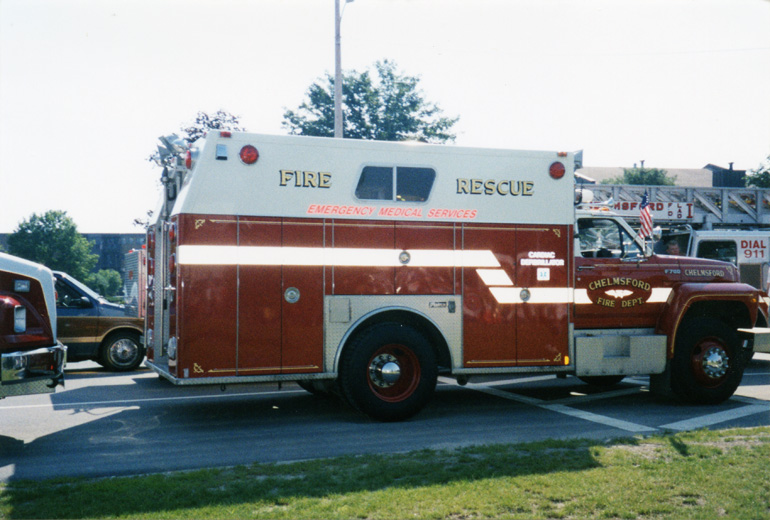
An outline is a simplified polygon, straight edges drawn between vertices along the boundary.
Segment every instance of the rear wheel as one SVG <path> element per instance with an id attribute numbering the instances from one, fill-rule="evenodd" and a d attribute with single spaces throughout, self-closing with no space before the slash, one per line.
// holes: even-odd
<path id="1" fill-rule="evenodd" d="M 745 361 L 738 333 L 724 323 L 714 319 L 699 318 L 688 321 L 677 335 L 674 356 L 671 363 L 671 387 L 674 393 L 687 402 L 702 404 L 715 404 L 730 398 L 740 384 L 745 366 Z"/>
<path id="2" fill-rule="evenodd" d="M 412 327 L 395 323 L 381 323 L 367 329 L 359 335 L 347 346 L 340 363 L 340 385 L 344 396 L 352 406 L 373 418 L 384 421 L 396 421 L 405 419 L 417 413 L 431 399 L 437 380 L 437 366 L 434 352 L 426 338 Z"/>
<path id="3" fill-rule="evenodd" d="M 100 349 L 100 357 L 99 361 L 104 367 L 114 371 L 128 371 L 136 369 L 141 363 L 145 354 L 144 346 L 141 344 L 139 334 L 131 331 L 123 331 L 112 334 L 104 340 Z"/>

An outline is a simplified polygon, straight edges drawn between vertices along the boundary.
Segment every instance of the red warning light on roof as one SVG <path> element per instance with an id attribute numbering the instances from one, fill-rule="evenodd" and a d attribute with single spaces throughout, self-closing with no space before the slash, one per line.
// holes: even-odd
<path id="1" fill-rule="evenodd" d="M 566 174 L 566 169 L 563 163 L 557 161 L 551 164 L 549 168 L 549 174 L 553 179 L 557 180 L 562 178 Z"/>
<path id="2" fill-rule="evenodd" d="M 245 164 L 249 165 L 253 164 L 258 161 L 259 156 L 259 152 L 254 146 L 250 145 L 246 145 L 241 148 L 239 155 L 241 160 Z"/>

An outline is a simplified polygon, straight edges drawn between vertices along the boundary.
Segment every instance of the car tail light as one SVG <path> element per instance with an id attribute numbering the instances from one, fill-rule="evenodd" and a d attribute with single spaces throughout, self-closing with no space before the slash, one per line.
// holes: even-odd
<path id="1" fill-rule="evenodd" d="M 27 328 L 27 323 L 26 308 L 23 306 L 19 305 L 14 307 L 14 333 L 19 334 L 26 332 Z"/>

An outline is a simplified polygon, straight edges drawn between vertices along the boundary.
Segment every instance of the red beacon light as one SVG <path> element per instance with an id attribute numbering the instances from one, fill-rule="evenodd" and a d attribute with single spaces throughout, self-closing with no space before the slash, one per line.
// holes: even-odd
<path id="1" fill-rule="evenodd" d="M 566 169 L 563 163 L 556 161 L 550 165 L 549 170 L 549 174 L 554 180 L 558 180 L 562 178 L 566 173 Z"/>
<path id="2" fill-rule="evenodd" d="M 244 164 L 249 165 L 256 163 L 259 157 L 259 152 L 254 146 L 250 145 L 246 145 L 241 148 L 239 155 L 241 160 Z"/>

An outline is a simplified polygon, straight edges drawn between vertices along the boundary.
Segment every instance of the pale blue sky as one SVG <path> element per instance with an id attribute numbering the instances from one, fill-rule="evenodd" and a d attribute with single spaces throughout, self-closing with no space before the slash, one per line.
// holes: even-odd
<path id="1" fill-rule="evenodd" d="M 392 59 L 405 74 L 420 76 L 423 92 L 449 115 L 459 115 L 457 145 L 523 149 L 584 150 L 586 166 L 630 166 L 643 159 L 648 167 L 698 168 L 711 163 L 743 169 L 756 168 L 770 152 L 770 1 L 762 0 L 357 0 L 346 6 L 342 25 L 344 69 L 364 70 L 377 60 Z M 11 232 L 23 218 L 52 209 L 65 209 L 83 232 L 139 232 L 130 222 L 156 206 L 158 170 L 145 160 L 154 149 L 157 136 L 176 131 L 199 110 L 214 111 L 221 108 L 240 115 L 249 131 L 280 134 L 283 111 L 300 104 L 308 85 L 333 68 L 333 0 L 0 0 L 0 232 Z"/>

